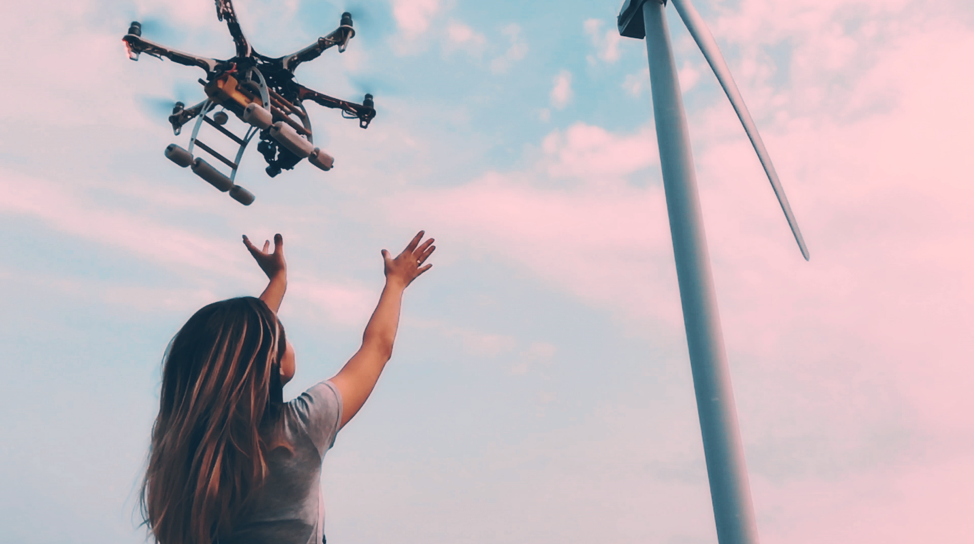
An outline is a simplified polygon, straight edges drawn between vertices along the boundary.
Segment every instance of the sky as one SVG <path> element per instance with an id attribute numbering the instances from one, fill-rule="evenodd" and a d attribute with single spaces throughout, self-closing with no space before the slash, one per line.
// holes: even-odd
<path id="1" fill-rule="evenodd" d="M 0 542 L 121 544 L 146 541 L 136 510 L 166 343 L 196 309 L 214 300 L 261 293 L 265 279 L 239 240 L 285 236 L 291 283 L 280 316 L 297 351 L 298 370 L 287 398 L 334 374 L 355 351 L 383 284 L 381 249 L 398 252 L 420 228 L 437 240 L 432 269 L 407 289 L 394 356 L 365 408 L 340 434 L 324 461 L 325 531 L 330 543 L 716 543 L 659 165 L 644 42 L 617 35 L 618 2 L 403 0 L 360 2 L 236 0 L 239 21 L 256 50 L 274 57 L 297 50 L 336 28 L 342 11 L 352 11 L 357 34 L 343 54 L 333 50 L 297 69 L 301 84 L 355 102 L 370 91 L 379 113 L 367 131 L 330 110 L 309 106 L 317 143 L 337 159 L 330 173 L 306 163 L 271 180 L 254 150 L 244 157 L 237 180 L 257 197 L 245 208 L 162 156 L 167 144 L 187 145 L 188 133 L 173 137 L 164 112 L 173 100 L 201 101 L 200 70 L 153 59 L 127 60 L 121 40 L 131 20 L 142 20 L 144 38 L 215 59 L 233 56 L 232 42 L 209 0 L 41 0 L 0 6 L 0 61 L 5 77 L 0 143 L 0 229 L 7 234 L 0 264 L 0 370 Z M 715 284 L 760 537 L 763 544 L 970 542 L 974 533 L 974 312 L 974 192 L 973 9 L 968 2 L 884 0 L 697 0 L 766 143 L 812 256 L 804 261 L 738 119 L 672 7 L 667 10 L 686 107 Z"/>

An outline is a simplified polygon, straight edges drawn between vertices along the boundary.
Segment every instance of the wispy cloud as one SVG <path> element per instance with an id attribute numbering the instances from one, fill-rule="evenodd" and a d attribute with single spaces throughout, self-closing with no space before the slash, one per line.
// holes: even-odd
<path id="1" fill-rule="evenodd" d="M 439 0 L 392 0 L 393 8 L 393 15 L 399 28 L 408 39 L 424 33 L 429 29 L 431 20 L 440 12 L 441 8 Z"/>
<path id="2" fill-rule="evenodd" d="M 644 127 L 634 134 L 615 134 L 600 127 L 583 123 L 576 123 L 563 132 L 556 130 L 548 134 L 542 141 L 541 147 L 545 155 L 540 164 L 551 177 L 573 177 L 593 182 L 606 179 L 620 179 L 632 173 L 658 163 L 655 133 L 653 127 Z"/>
<path id="3" fill-rule="evenodd" d="M 228 263 L 243 263 L 245 257 L 236 245 L 198 235 L 186 230 L 136 214 L 112 209 L 99 204 L 66 185 L 56 185 L 43 179 L 33 178 L 5 170 L 0 177 L 0 190 L 5 195 L 0 201 L 0 210 L 7 214 L 31 216 L 68 235 L 111 246 L 148 260 L 174 266 L 231 274 L 240 267 L 228 266 Z"/>
<path id="4" fill-rule="evenodd" d="M 622 88 L 630 95 L 636 97 L 640 96 L 644 90 L 649 89 L 649 71 L 647 66 L 647 68 L 631 74 L 626 75 L 622 85 Z"/>
<path id="5" fill-rule="evenodd" d="M 512 23 L 503 27 L 502 32 L 510 41 L 510 46 L 503 55 L 496 58 L 491 62 L 491 70 L 495 73 L 503 73 L 507 71 L 511 64 L 524 58 L 528 51 L 528 46 L 521 36 L 521 27 L 515 23 Z"/>
<path id="6" fill-rule="evenodd" d="M 620 57 L 619 44 L 621 36 L 616 28 L 612 24 L 604 33 L 602 29 L 604 22 L 598 19 L 588 19 L 583 24 L 584 33 L 590 38 L 592 44 L 596 49 L 596 55 L 588 55 L 587 60 L 593 64 L 600 60 L 607 63 L 615 63 Z"/>
<path id="7" fill-rule="evenodd" d="M 439 320 L 420 319 L 411 321 L 411 326 L 429 330 L 446 340 L 458 342 L 466 355 L 481 358 L 492 358 L 510 353 L 518 346 L 518 339 L 509 335 L 494 333 L 444 322 Z"/>
<path id="8" fill-rule="evenodd" d="M 549 96 L 552 107 L 556 109 L 564 109 L 571 101 L 573 97 L 573 93 L 571 85 L 572 81 L 572 73 L 566 70 L 562 70 L 554 79 L 553 86 Z"/>
<path id="9" fill-rule="evenodd" d="M 479 56 L 483 51 L 486 44 L 486 39 L 484 35 L 475 31 L 466 24 L 456 21 L 451 21 L 447 27 L 447 49 L 463 49 L 474 55 Z"/>

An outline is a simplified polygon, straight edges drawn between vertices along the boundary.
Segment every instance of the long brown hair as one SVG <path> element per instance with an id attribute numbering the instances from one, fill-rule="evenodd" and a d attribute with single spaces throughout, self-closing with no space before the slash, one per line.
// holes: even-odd
<path id="1" fill-rule="evenodd" d="M 248 500 L 260 487 L 267 474 L 265 456 L 268 446 L 258 433 L 280 407 L 281 395 L 279 365 L 286 346 L 283 328 L 264 302 L 251 296 L 213 303 L 197 311 L 171 341 L 164 358 L 159 413 L 153 426 L 148 466 L 142 486 L 140 505 L 144 521 L 161 544 L 209 544 L 232 530 L 234 521 L 247 514 Z"/>

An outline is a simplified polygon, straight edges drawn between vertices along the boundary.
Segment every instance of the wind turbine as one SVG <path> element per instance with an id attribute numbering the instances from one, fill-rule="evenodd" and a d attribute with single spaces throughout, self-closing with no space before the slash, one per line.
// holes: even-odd
<path id="1" fill-rule="evenodd" d="M 693 379 L 719 544 L 758 544 L 758 537 L 733 393 L 721 331 L 684 109 L 664 11 L 667 0 L 625 0 L 618 17 L 618 28 L 622 36 L 646 40 L 657 138 Z M 766 172 L 804 258 L 809 260 L 809 254 L 769 156 L 713 37 L 689 0 L 671 0 L 713 70 L 739 117 Z"/>

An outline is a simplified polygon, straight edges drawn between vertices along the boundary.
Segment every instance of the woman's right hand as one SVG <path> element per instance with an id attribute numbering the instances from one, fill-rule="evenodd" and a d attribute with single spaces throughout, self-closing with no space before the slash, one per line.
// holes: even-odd
<path id="1" fill-rule="evenodd" d="M 253 245 L 247 236 L 243 234 L 243 242 L 260 267 L 271 281 L 279 277 L 286 279 L 287 267 L 284 255 L 283 238 L 281 234 L 276 234 L 274 238 L 274 249 L 273 253 L 268 253 L 270 242 L 266 240 L 262 250 Z"/>
<path id="2" fill-rule="evenodd" d="M 420 243 L 424 235 L 424 231 L 420 231 L 397 257 L 392 258 L 387 250 L 383 249 L 382 253 L 385 263 L 385 274 L 387 283 L 403 288 L 407 286 L 416 278 L 431 268 L 432 264 L 422 265 L 435 249 L 433 245 L 434 239 L 430 238 L 421 244 Z"/>

